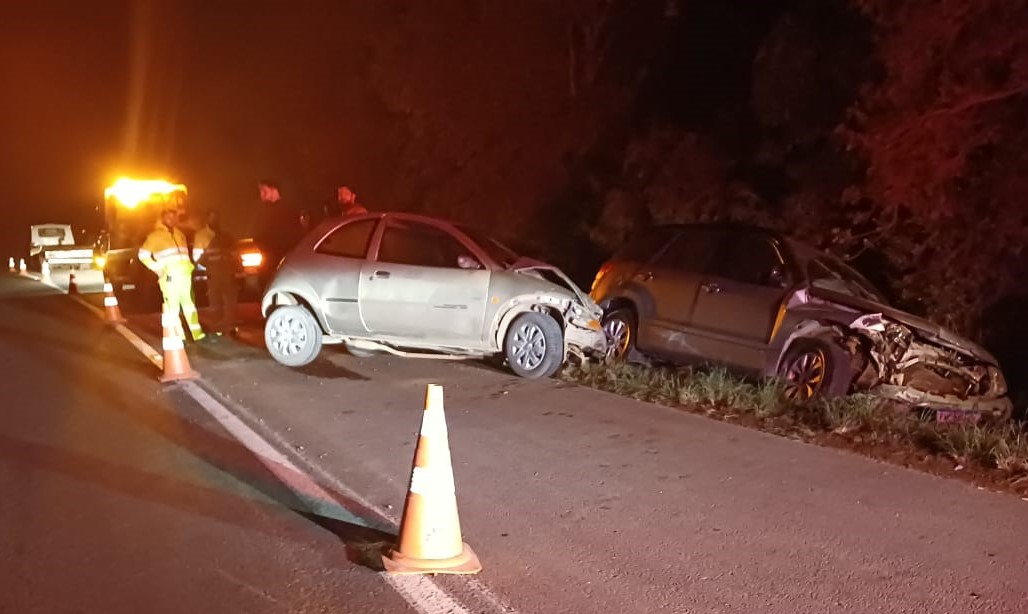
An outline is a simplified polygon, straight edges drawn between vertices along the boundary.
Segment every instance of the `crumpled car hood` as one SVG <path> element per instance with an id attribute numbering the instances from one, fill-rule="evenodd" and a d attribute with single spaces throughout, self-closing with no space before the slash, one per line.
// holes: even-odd
<path id="1" fill-rule="evenodd" d="M 518 272 L 525 272 L 534 270 L 551 272 L 564 282 L 567 287 L 562 289 L 572 292 L 582 306 L 598 314 L 602 314 L 602 309 L 584 292 L 559 268 L 550 264 L 530 258 L 525 257 L 521 257 L 509 267 L 511 271 Z"/>
<path id="2" fill-rule="evenodd" d="M 808 289 L 810 295 L 868 313 L 878 313 L 916 330 L 918 335 L 927 341 L 967 354 L 981 361 L 997 365 L 998 361 L 984 348 L 970 340 L 956 334 L 930 321 L 881 303 L 842 293 L 836 292 L 815 286 Z"/>

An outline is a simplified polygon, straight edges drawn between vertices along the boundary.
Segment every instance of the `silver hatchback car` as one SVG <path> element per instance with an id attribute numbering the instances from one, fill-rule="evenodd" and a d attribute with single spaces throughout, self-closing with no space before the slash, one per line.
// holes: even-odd
<path id="1" fill-rule="evenodd" d="M 277 362 L 294 367 L 311 363 L 325 344 L 342 344 L 355 356 L 379 353 L 440 358 L 503 357 L 515 373 L 526 378 L 550 377 L 571 355 L 584 359 L 605 356 L 608 342 L 599 322 L 603 312 L 593 300 L 556 267 L 521 257 L 498 241 L 475 230 L 434 218 L 411 214 L 379 212 L 328 220 L 316 227 L 283 259 L 262 297 L 266 347 Z"/>

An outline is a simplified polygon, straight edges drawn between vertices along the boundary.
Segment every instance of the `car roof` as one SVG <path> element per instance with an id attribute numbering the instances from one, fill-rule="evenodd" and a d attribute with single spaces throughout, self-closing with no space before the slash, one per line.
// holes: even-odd
<path id="1" fill-rule="evenodd" d="M 374 211 L 353 216 L 352 219 L 379 219 L 387 217 L 390 219 L 400 219 L 404 220 L 446 225 L 454 227 L 459 227 L 458 223 L 449 219 L 421 214 L 404 212 L 390 211 Z"/>
<path id="2" fill-rule="evenodd" d="M 692 222 L 690 223 L 673 223 L 648 226 L 640 230 L 640 234 L 654 230 L 682 231 L 687 230 L 716 230 L 724 232 L 749 233 L 760 234 L 783 242 L 789 240 L 783 233 L 766 227 L 738 222 Z"/>

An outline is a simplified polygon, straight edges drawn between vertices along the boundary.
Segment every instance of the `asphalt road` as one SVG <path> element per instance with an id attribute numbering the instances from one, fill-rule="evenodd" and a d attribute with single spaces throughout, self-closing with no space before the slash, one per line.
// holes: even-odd
<path id="1" fill-rule="evenodd" d="M 483 562 L 484 572 L 473 579 L 442 577 L 434 582 L 469 611 L 562 612 L 1028 612 L 1028 502 L 824 448 L 552 381 L 529 382 L 485 365 L 378 357 L 358 359 L 330 346 L 316 363 L 297 371 L 275 364 L 264 351 L 259 321 L 250 305 L 240 340 L 225 339 L 214 349 L 189 348 L 192 365 L 203 374 L 202 387 L 336 494 L 359 518 L 383 518 L 387 534 L 402 508 L 426 384 L 443 384 L 463 533 Z M 64 353 L 73 383 L 91 389 L 96 410 L 69 412 L 82 432 L 106 432 L 102 417 L 125 413 L 109 407 L 147 407 L 173 424 L 213 425 L 175 391 L 152 384 L 155 368 L 68 297 L 2 299 L 4 361 L 9 362 L 10 347 L 45 358 L 26 365 L 6 399 L 25 396 L 58 358 L 43 339 L 23 332 L 58 318 L 67 325 L 59 339 L 79 339 L 84 329 L 98 356 Z M 249 473 L 225 469 L 234 465 L 189 437 L 164 435 L 138 453 L 161 456 L 164 472 L 218 491 L 236 487 L 233 512 L 249 518 L 254 509 L 282 512 L 271 517 L 310 539 L 289 542 L 276 534 L 262 537 L 263 548 L 291 550 L 296 561 L 322 565 L 320 574 L 303 574 L 308 594 L 375 591 L 371 611 L 404 611 L 384 604 L 390 590 L 371 569 L 338 557 L 339 540 L 351 551 L 384 536 L 327 535 L 319 524 L 290 511 L 284 492 L 267 501 L 244 493 L 274 491 L 274 484 Z M 206 518 L 202 513 L 180 519 L 184 531 L 206 527 L 204 545 L 217 544 L 248 562 L 250 587 L 276 587 L 275 598 L 287 604 L 296 574 L 277 564 L 279 558 L 254 556 L 232 538 L 250 528 Z M 184 574 L 193 567 L 186 557 L 171 563 L 135 560 L 131 546 L 112 554 L 108 545 L 103 561 L 144 574 Z M 35 433 L 60 450 L 81 444 L 51 417 Z M 130 327 L 159 348 L 157 314 L 130 315 Z M 111 538 L 97 524 L 78 529 L 70 549 Z M 34 485 L 52 472 L 22 478 L 22 489 L 64 498 L 64 482 L 39 490 Z M 62 529 L 62 512 L 33 525 L 46 541 Z M 97 444 L 90 453 L 106 459 L 142 447 Z M 2 518 L 25 519 L 21 497 L 4 503 Z M 149 523 L 150 508 L 125 510 L 125 523 Z M 249 598 L 246 589 L 223 584 L 222 600 Z M 50 582 L 57 563 L 44 565 L 39 582 Z M 49 401 L 30 414 L 62 413 Z M 49 556 L 81 557 L 64 549 Z M 137 399 L 120 402 L 135 386 Z M 151 591 L 137 586 L 142 599 Z"/>
<path id="2" fill-rule="evenodd" d="M 383 538 L 378 532 L 332 518 L 312 516 L 258 461 L 176 388 L 163 388 L 155 379 L 153 367 L 123 338 L 70 298 L 35 281 L 0 275 L 0 506 L 0 613 L 125 612 L 405 612 L 414 610 L 373 570 L 355 561 L 354 545 Z"/>

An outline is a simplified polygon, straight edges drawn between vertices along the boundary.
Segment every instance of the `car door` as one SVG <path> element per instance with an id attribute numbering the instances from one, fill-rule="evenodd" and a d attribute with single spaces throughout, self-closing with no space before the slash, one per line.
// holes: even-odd
<path id="1" fill-rule="evenodd" d="M 375 258 L 365 263 L 360 288 L 360 309 L 363 320 L 369 331 L 375 336 L 409 340 L 423 345 L 480 345 L 490 272 L 463 242 L 440 226 L 392 217 L 386 222 Z"/>
<path id="2" fill-rule="evenodd" d="M 695 354 L 689 335 L 688 329 L 702 277 L 716 254 L 720 231 L 710 228 L 686 228 L 651 263 L 638 269 L 632 282 L 641 299 L 637 304 L 639 314 L 637 347 L 642 350 L 668 359 L 685 358 Z"/>
<path id="3" fill-rule="evenodd" d="M 367 331 L 361 319 L 358 303 L 362 269 L 378 219 L 362 219 L 345 223 L 329 233 L 315 246 L 313 258 L 304 264 L 306 276 L 320 299 L 322 312 L 331 331 L 344 334 L 360 334 Z"/>
<path id="4" fill-rule="evenodd" d="M 766 347 L 780 307 L 786 293 L 785 266 L 781 251 L 773 239 L 760 233 L 735 232 L 726 234 L 720 252 L 700 285 L 690 324 L 698 351 L 706 358 L 746 369 L 763 369 Z"/>

